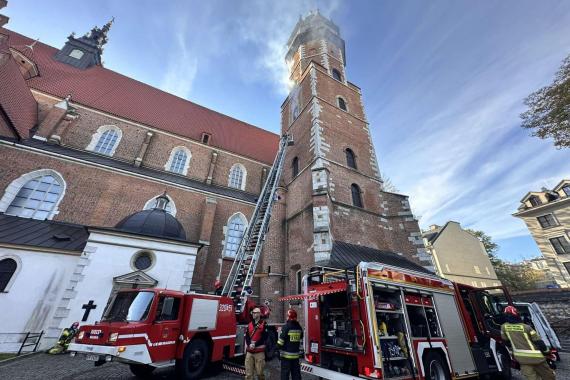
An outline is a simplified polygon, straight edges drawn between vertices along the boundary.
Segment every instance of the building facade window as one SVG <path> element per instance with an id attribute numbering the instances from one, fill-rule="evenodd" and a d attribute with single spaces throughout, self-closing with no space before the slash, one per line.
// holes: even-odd
<path id="1" fill-rule="evenodd" d="M 122 137 L 122 131 L 118 127 L 110 125 L 101 126 L 93 136 L 91 141 L 86 149 L 97 153 L 109 156 L 113 156 L 117 148 Z"/>
<path id="2" fill-rule="evenodd" d="M 303 293 L 302 280 L 302 270 L 298 270 L 296 273 L 296 292 L 297 294 L 301 294 Z"/>
<path id="3" fill-rule="evenodd" d="M 565 254 L 570 253 L 570 244 L 567 239 L 563 236 L 559 236 L 561 237 L 557 237 L 549 239 L 554 249 L 557 254 Z"/>
<path id="4" fill-rule="evenodd" d="M 531 196 L 529 199 L 530 202 L 532 206 L 538 206 L 542 203 L 541 202 L 539 198 L 535 196 Z"/>
<path id="5" fill-rule="evenodd" d="M 234 258 L 236 256 L 238 248 L 243 236 L 247 223 L 245 217 L 242 213 L 238 213 L 231 216 L 226 227 L 225 236 L 224 257 Z"/>
<path id="6" fill-rule="evenodd" d="M 178 174 L 185 175 L 187 174 L 191 158 L 191 154 L 190 150 L 185 147 L 177 147 L 172 150 L 168 161 L 165 166 L 165 170 Z"/>
<path id="7" fill-rule="evenodd" d="M 344 111 L 348 111 L 346 102 L 341 96 L 337 97 L 337 103 L 338 107 Z"/>
<path id="8" fill-rule="evenodd" d="M 0 260 L 0 292 L 4 292 L 8 290 L 8 285 L 12 279 L 18 267 L 17 262 L 11 258 L 7 258 Z"/>
<path id="9" fill-rule="evenodd" d="M 169 200 L 169 201 L 166 206 L 165 210 L 173 216 L 176 216 L 177 210 L 174 201 L 170 195 L 166 194 L 166 196 Z M 151 199 L 146 202 L 143 208 L 143 210 L 147 210 L 156 208 L 158 200 L 157 199 L 157 198 L 162 195 L 157 195 L 157 196 Z"/>
<path id="10" fill-rule="evenodd" d="M 478 266 L 474 266 L 474 272 L 477 274 L 481 274 L 480 268 Z"/>
<path id="11" fill-rule="evenodd" d="M 556 220 L 553 215 L 554 214 L 548 214 L 541 216 L 537 217 L 537 219 L 539 223 L 542 228 L 547 228 L 555 226 L 559 225 L 558 224 Z"/>
<path id="12" fill-rule="evenodd" d="M 352 204 L 357 207 L 361 208 L 363 207 L 362 196 L 360 188 L 357 184 L 352 184 L 351 186 Z"/>
<path id="13" fill-rule="evenodd" d="M 8 187 L 4 196 L 0 202 L 0 212 L 10 215 L 41 220 L 52 219 L 57 213 L 57 207 L 63 196 L 65 188 L 65 183 L 62 178 L 57 172 L 50 170 L 39 170 L 24 175 L 11 183 Z"/>
<path id="14" fill-rule="evenodd" d="M 246 176 L 247 173 L 244 166 L 240 164 L 234 164 L 230 170 L 228 185 L 230 187 L 245 190 Z"/>
<path id="15" fill-rule="evenodd" d="M 570 185 L 565 185 L 562 189 L 564 193 L 566 196 L 570 196 Z"/>
<path id="16" fill-rule="evenodd" d="M 294 157 L 294 158 L 292 162 L 292 176 L 293 178 L 297 176 L 299 173 L 299 161 L 298 157 Z"/>
<path id="17" fill-rule="evenodd" d="M 357 169 L 356 160 L 355 154 L 354 153 L 350 148 L 346 148 L 345 151 L 347 166 L 354 169 Z"/>
<path id="18" fill-rule="evenodd" d="M 211 136 L 211 134 L 207 133 L 203 132 L 205 133 L 202 133 L 201 140 L 202 143 L 208 145 L 210 144 Z"/>
<path id="19" fill-rule="evenodd" d="M 339 70 L 333 68 L 332 73 L 333 78 L 337 80 L 342 82 L 342 76 Z"/>

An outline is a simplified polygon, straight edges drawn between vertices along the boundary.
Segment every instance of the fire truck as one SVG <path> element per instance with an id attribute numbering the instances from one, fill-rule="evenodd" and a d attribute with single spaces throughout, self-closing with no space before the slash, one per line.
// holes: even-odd
<path id="1" fill-rule="evenodd" d="M 266 305 L 257 305 L 251 299 L 254 274 L 259 260 L 269 223 L 272 207 L 277 197 L 276 193 L 283 167 L 286 150 L 294 142 L 285 134 L 280 141 L 279 149 L 255 208 L 251 221 L 239 245 L 233 265 L 220 295 L 204 294 L 163 289 L 138 289 L 117 292 L 104 312 L 102 320 L 92 325 L 81 326 L 74 342 L 69 345 L 71 356 L 82 355 L 100 365 L 110 361 L 127 363 L 134 375 L 144 378 L 160 367 L 175 366 L 180 379 L 198 379 L 210 363 L 241 356 L 245 353 L 245 333 L 254 307 L 260 307 L 264 316 L 268 317 L 270 308 Z M 269 325 L 270 342 L 276 342 L 276 328 Z"/>
<path id="2" fill-rule="evenodd" d="M 313 268 L 304 279 L 305 294 L 283 297 L 282 301 L 303 300 L 305 320 L 305 356 L 307 363 L 302 365 L 302 371 L 327 379 L 387 379 L 444 380 L 481 377 L 507 380 L 511 378 L 511 366 L 516 366 L 500 337 L 500 326 L 504 321 L 502 312 L 505 303 L 513 304 L 509 294 L 503 287 L 477 288 L 452 282 L 434 275 L 420 267 L 415 270 L 378 263 L 361 262 L 354 268 L 347 270 L 319 267 Z"/>

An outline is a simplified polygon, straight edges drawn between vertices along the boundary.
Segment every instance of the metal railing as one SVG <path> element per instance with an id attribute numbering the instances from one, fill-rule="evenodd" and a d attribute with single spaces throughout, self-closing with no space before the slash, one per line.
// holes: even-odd
<path id="1" fill-rule="evenodd" d="M 7 336 L 9 339 L 0 339 L 0 347 L 3 345 L 11 345 L 15 347 L 19 346 L 17 353 L 17 356 L 27 352 L 35 352 L 39 344 L 44 333 L 43 329 L 42 331 L 38 332 L 34 332 L 10 333 L 0 333 L 0 337 L 3 336 Z M 25 348 L 34 346 L 31 351 L 24 351 Z M 15 337 L 15 339 L 10 339 L 11 335 Z"/>

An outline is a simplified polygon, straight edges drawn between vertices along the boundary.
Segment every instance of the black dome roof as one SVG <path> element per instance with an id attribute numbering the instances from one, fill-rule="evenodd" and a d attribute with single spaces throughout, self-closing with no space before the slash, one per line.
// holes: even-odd
<path id="1" fill-rule="evenodd" d="M 158 237 L 186 240 L 186 234 L 184 228 L 176 218 L 163 209 L 157 208 L 148 210 L 140 211 L 128 216 L 118 223 L 115 228 L 127 232 Z"/>

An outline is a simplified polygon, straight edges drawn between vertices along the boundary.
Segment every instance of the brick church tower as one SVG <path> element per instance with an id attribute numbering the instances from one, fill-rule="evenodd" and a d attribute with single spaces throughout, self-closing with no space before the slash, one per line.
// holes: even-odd
<path id="1" fill-rule="evenodd" d="M 371 136 L 369 124 L 364 113 L 361 90 L 347 80 L 345 68 L 345 43 L 337 26 L 316 11 L 298 21 L 289 39 L 286 60 L 294 87 L 282 106 L 282 133 L 289 133 L 296 143 L 288 151 L 283 175 L 286 201 L 285 226 L 287 258 L 285 271 L 289 273 L 290 285 L 288 293 L 295 293 L 300 277 L 307 269 L 316 264 L 330 264 L 336 253 L 347 256 L 357 256 L 362 253 L 373 254 L 375 250 L 395 252 L 428 268 L 433 264 L 424 249 L 417 221 L 413 216 L 406 196 L 382 191 L 383 185 Z"/>

